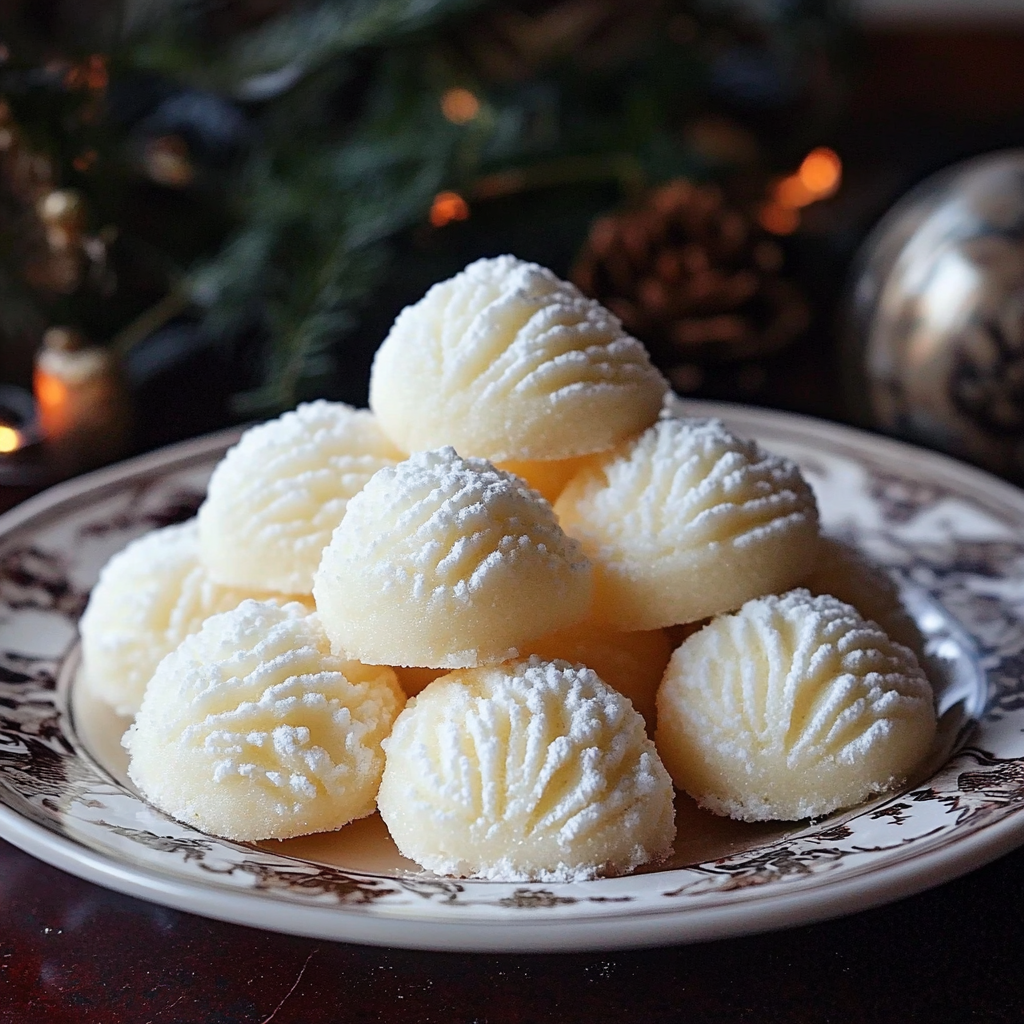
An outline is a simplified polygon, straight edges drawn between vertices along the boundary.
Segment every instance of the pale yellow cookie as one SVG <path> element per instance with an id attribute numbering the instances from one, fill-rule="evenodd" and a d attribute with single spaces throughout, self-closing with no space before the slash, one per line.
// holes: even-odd
<path id="1" fill-rule="evenodd" d="M 594 670 L 603 681 L 628 698 L 644 719 L 651 734 L 654 730 L 656 693 L 673 650 L 667 631 L 655 630 L 629 633 L 611 629 L 607 625 L 589 618 L 580 623 L 548 634 L 533 643 L 527 644 L 525 653 L 539 656 L 546 660 L 561 660 L 582 664 Z"/>
<path id="2" fill-rule="evenodd" d="M 624 332 L 620 322 L 606 309 L 541 266 L 504 256 L 478 260 L 454 277 L 431 288 L 423 299 L 400 314 L 374 359 L 370 387 L 370 405 L 389 437 L 406 452 L 451 445 L 465 455 L 483 457 L 492 461 L 561 460 L 606 449 L 643 430 L 657 418 L 668 384 L 652 365 L 642 344 Z"/>
<path id="3" fill-rule="evenodd" d="M 505 881 L 568 881 L 622 873 L 669 856 L 675 833 L 672 785 L 639 716 L 626 699 L 605 684 L 589 669 L 534 658 L 495 667 L 455 672 L 436 680 L 409 702 L 386 743 L 387 763 L 377 802 L 401 853 L 440 874 L 480 877 Z"/>
<path id="4" fill-rule="evenodd" d="M 246 431 L 216 468 L 210 481 L 207 498 L 199 512 L 201 557 L 212 577 L 222 583 L 294 594 L 311 594 L 313 575 L 333 531 L 343 517 L 348 502 L 375 472 L 404 458 L 381 431 L 371 413 L 340 403 L 316 401 Z"/>
<path id="5" fill-rule="evenodd" d="M 683 643 L 673 655 L 658 693 L 657 747 L 677 787 L 714 812 L 746 820 L 795 819 L 820 816 L 902 785 L 925 757 L 937 729 L 931 688 L 912 651 L 890 640 L 874 622 L 865 622 L 855 609 L 830 596 L 813 597 L 807 590 L 751 600 L 735 614 L 719 617 Z"/>
<path id="6" fill-rule="evenodd" d="M 567 484 L 587 463 L 589 456 L 547 462 L 541 461 L 511 461 L 497 464 L 496 468 L 516 475 L 525 480 L 527 484 L 553 504 Z"/>
<path id="7" fill-rule="evenodd" d="M 586 619 L 581 622 L 546 634 L 538 639 L 523 645 L 522 656 L 536 655 L 546 660 L 562 660 L 583 665 L 594 670 L 604 682 L 628 698 L 645 720 L 649 733 L 653 735 L 655 724 L 655 697 L 673 648 L 668 631 L 660 630 L 626 633 L 612 629 L 592 619 Z M 417 695 L 430 683 L 449 670 L 396 666 L 394 670 L 404 692 L 409 696 Z"/>
<path id="8" fill-rule="evenodd" d="M 226 587 L 214 582 L 200 562 L 197 530 L 195 520 L 146 533 L 113 556 L 102 570 L 80 623 L 83 663 L 82 686 L 123 716 L 137 713 L 146 686 L 161 659 L 191 633 L 197 632 L 208 616 L 234 608 L 247 598 L 271 598 L 251 588 Z"/>
<path id="9" fill-rule="evenodd" d="M 128 774 L 149 802 L 181 821 L 212 834 L 240 841 L 289 837 L 334 829 L 372 812 L 384 764 L 381 744 L 405 700 L 390 669 L 363 665 L 334 656 L 316 615 L 297 602 L 282 606 L 248 600 L 233 611 L 214 616 L 161 662 L 149 686 L 135 722 L 123 741 L 131 757 Z"/>
<path id="10" fill-rule="evenodd" d="M 884 570 L 872 563 L 865 554 L 850 544 L 823 534 L 817 560 L 811 572 L 802 582 L 814 594 L 829 594 L 855 607 L 863 617 L 877 622 L 891 638 L 913 650 L 919 660 L 923 657 L 925 638 L 902 604 L 896 583 Z"/>
<path id="11" fill-rule="evenodd" d="M 720 421 L 662 419 L 634 441 L 590 462 L 568 483 L 554 510 L 566 532 L 580 541 L 595 567 L 595 616 L 622 630 L 644 630 L 690 622 L 739 607 L 747 599 L 797 586 L 812 566 L 818 546 L 818 515 L 814 496 L 795 465 L 731 434 Z"/>
<path id="12" fill-rule="evenodd" d="M 366 663 L 434 668 L 472 667 L 514 658 L 520 646 L 549 631 L 584 617 L 591 598 L 591 568 L 578 545 L 563 534 L 548 503 L 516 477 L 500 472 L 484 460 L 460 458 L 452 448 L 415 454 L 395 467 L 382 470 L 349 503 L 347 513 L 324 552 L 313 586 L 316 605 L 335 647 Z"/>

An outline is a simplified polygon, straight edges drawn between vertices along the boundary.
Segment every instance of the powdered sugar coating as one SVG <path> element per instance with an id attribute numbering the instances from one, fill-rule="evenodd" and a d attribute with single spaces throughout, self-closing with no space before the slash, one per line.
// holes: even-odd
<path id="1" fill-rule="evenodd" d="M 146 692 L 139 714 L 123 741 L 131 756 L 129 775 L 150 802 L 175 818 L 215 835 L 241 841 L 287 837 L 334 829 L 372 812 L 384 762 L 381 745 L 404 701 L 391 669 L 363 665 L 334 656 L 316 615 L 297 602 L 282 606 L 248 600 L 233 611 L 214 616 L 161 662 Z"/>
<path id="2" fill-rule="evenodd" d="M 555 510 L 566 533 L 580 540 L 595 565 L 595 615 L 623 630 L 643 630 L 690 622 L 739 607 L 747 599 L 796 586 L 813 563 L 818 541 L 818 514 L 813 494 L 794 463 L 761 450 L 755 442 L 735 437 L 717 420 L 662 419 L 634 441 L 592 461 L 571 480 L 556 503 Z"/>
<path id="3" fill-rule="evenodd" d="M 657 747 L 676 785 L 712 811 L 745 820 L 794 819 L 823 815 L 904 783 L 928 752 L 936 727 L 931 688 L 912 651 L 890 640 L 875 623 L 864 621 L 854 608 L 834 598 L 796 590 L 747 602 L 736 614 L 719 617 L 687 640 L 674 652 L 658 695 Z"/>
<path id="4" fill-rule="evenodd" d="M 507 256 L 475 261 L 456 276 L 432 287 L 423 299 L 400 314 L 373 361 L 369 403 L 388 435 L 406 451 L 452 445 L 464 454 L 499 462 L 511 460 L 558 460 L 607 449 L 642 430 L 656 419 L 668 386 L 642 347 L 609 311 L 543 267 Z"/>
<path id="5" fill-rule="evenodd" d="M 147 533 L 113 556 L 103 568 L 80 623 L 84 670 L 82 685 L 122 715 L 134 715 L 140 706 L 145 688 L 161 659 L 191 633 L 197 632 L 208 616 L 234 608 L 247 598 L 271 598 L 251 588 L 226 587 L 214 582 L 200 562 L 197 523 L 193 520 Z"/>
<path id="6" fill-rule="evenodd" d="M 209 483 L 208 496 L 199 512 L 201 555 L 212 577 L 222 583 L 294 594 L 309 594 L 320 556 L 351 499 L 378 469 L 398 462 L 403 456 L 386 437 L 370 412 L 322 400 L 302 405 L 278 418 L 247 430 L 216 468 Z"/>
<path id="7" fill-rule="evenodd" d="M 675 834 L 672 784 L 633 707 L 587 668 L 533 658 L 496 667 L 451 673 L 434 682 L 407 704 L 386 744 L 387 763 L 378 799 L 380 811 L 402 853 L 437 873 L 509 881 L 568 881 L 626 872 L 669 855 Z"/>
<path id="8" fill-rule="evenodd" d="M 526 653 L 548 660 L 561 660 L 583 665 L 595 671 L 604 682 L 629 699 L 635 710 L 641 714 L 651 735 L 654 731 L 656 694 L 673 649 L 666 630 L 624 632 L 590 618 L 582 622 L 550 633 L 526 646 Z"/>
<path id="9" fill-rule="evenodd" d="M 327 631 L 337 648 L 368 663 L 439 668 L 470 667 L 514 658 L 521 643 L 584 617 L 591 595 L 591 568 L 578 545 L 563 534 L 548 503 L 514 476 L 499 471 L 482 459 L 461 459 L 451 447 L 416 454 L 394 468 L 382 469 L 350 503 L 345 517 L 326 548 L 314 582 L 314 597 Z"/>

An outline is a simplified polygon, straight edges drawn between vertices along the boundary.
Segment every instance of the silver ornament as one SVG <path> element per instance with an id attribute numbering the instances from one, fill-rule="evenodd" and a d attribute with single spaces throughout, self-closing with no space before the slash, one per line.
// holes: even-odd
<path id="1" fill-rule="evenodd" d="M 881 429 L 951 453 L 1008 476 L 1024 478 L 1024 149 L 995 153 L 960 163 L 924 181 L 896 204 L 867 239 L 858 262 L 849 301 L 846 352 L 851 398 L 870 422 Z"/>

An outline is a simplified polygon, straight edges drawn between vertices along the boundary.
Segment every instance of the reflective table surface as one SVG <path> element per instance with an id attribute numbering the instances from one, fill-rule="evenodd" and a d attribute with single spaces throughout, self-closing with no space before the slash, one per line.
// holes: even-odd
<path id="1" fill-rule="evenodd" d="M 541 955 L 438 954 L 355 946 L 303 939 L 226 924 L 159 907 L 94 886 L 41 863 L 0 840 L 0 1024 L 271 1024 L 324 1024 L 335 1021 L 458 1024 L 536 1024 L 567 1021 L 614 1022 L 704 1021 L 863 1024 L 870 1022 L 1018 1022 L 1024 1018 L 1024 975 L 1019 966 L 1024 937 L 1024 850 L 1016 852 L 957 881 L 887 907 L 791 931 L 697 945 L 613 953 Z"/>

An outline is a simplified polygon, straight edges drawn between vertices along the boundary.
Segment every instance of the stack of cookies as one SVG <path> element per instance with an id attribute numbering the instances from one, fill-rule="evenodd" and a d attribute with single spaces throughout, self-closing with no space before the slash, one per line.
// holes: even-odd
<path id="1" fill-rule="evenodd" d="M 152 804 L 199 829 L 242 841 L 334 830 L 378 807 L 402 853 L 437 873 L 507 880 L 571 880 L 627 872 L 670 856 L 675 835 L 672 783 L 714 812 L 750 820 L 819 816 L 904 783 L 929 750 L 936 727 L 931 690 L 914 654 L 840 598 L 822 592 L 822 578 L 870 596 L 868 614 L 904 626 L 896 595 L 855 565 L 857 556 L 820 537 L 815 497 L 795 465 L 709 421 L 672 415 L 666 382 L 612 314 L 545 269 L 508 256 L 477 261 L 400 314 L 374 360 L 368 411 L 317 401 L 248 431 L 215 470 L 196 522 L 155 532 L 126 547 L 104 570 L 82 622 L 85 687 L 134 721 L 126 735 L 131 777 Z"/>

